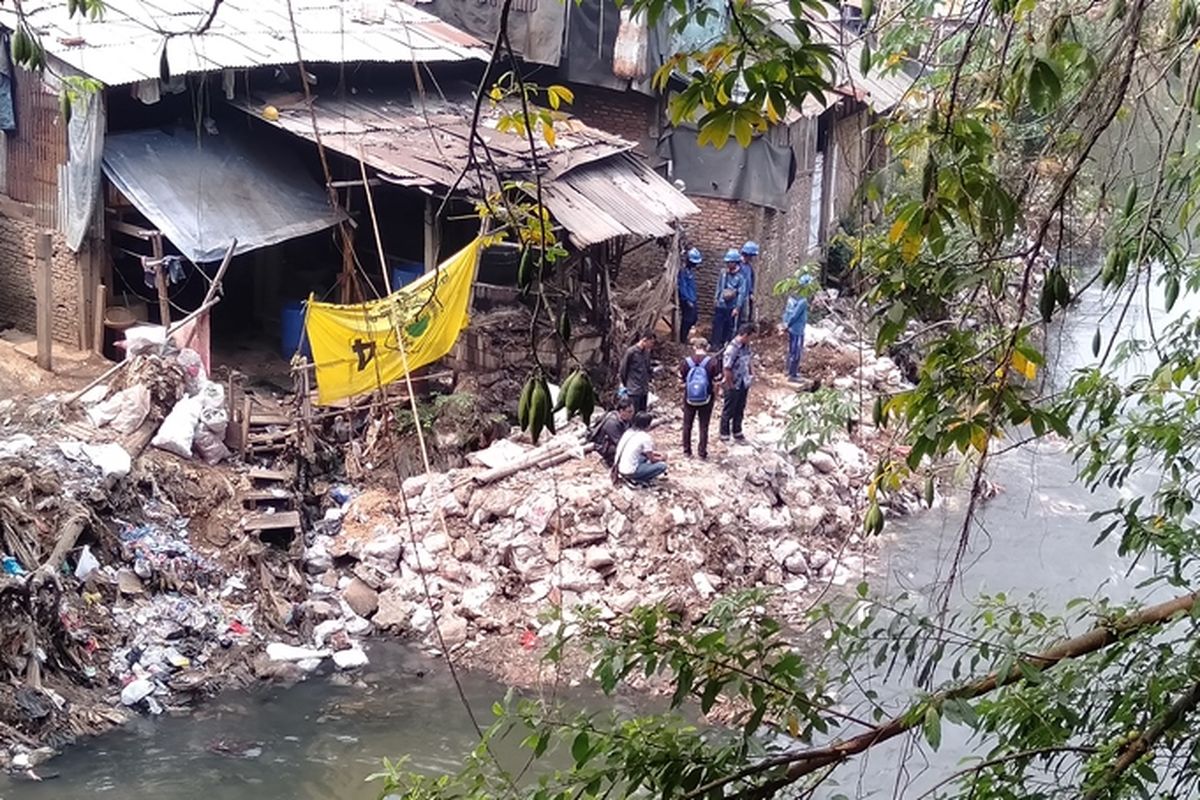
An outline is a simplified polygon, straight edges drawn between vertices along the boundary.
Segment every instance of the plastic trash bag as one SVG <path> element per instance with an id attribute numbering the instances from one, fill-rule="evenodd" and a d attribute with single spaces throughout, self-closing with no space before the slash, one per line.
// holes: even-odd
<path id="1" fill-rule="evenodd" d="M 87 410 L 87 414 L 92 424 L 98 428 L 108 425 L 120 433 L 129 434 L 142 425 L 150 411 L 151 399 L 149 389 L 141 384 L 136 384 L 119 392 L 107 400 Z"/>
<path id="2" fill-rule="evenodd" d="M 199 422 L 203 408 L 201 397 L 186 397 L 178 401 L 166 418 L 151 442 L 152 445 L 185 458 L 191 457 L 196 428 Z"/>
<path id="3" fill-rule="evenodd" d="M 195 432 L 193 446 L 194 450 L 204 462 L 210 465 L 214 465 L 225 458 L 229 457 L 231 453 L 224 443 L 228 422 L 227 413 L 223 407 L 203 408 Z"/>

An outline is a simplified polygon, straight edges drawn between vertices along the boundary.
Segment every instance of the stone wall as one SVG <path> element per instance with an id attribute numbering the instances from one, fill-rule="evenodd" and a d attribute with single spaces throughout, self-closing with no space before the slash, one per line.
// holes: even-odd
<path id="1" fill-rule="evenodd" d="M 12 326 L 30 333 L 36 332 L 35 261 L 35 237 L 41 229 L 33 220 L 0 214 L 0 327 Z M 54 341 L 77 346 L 79 338 L 79 303 L 81 274 L 77 258 L 67 247 L 62 235 L 55 230 L 51 233 L 52 251 L 51 263 L 52 267 L 53 309 L 52 330 Z"/>

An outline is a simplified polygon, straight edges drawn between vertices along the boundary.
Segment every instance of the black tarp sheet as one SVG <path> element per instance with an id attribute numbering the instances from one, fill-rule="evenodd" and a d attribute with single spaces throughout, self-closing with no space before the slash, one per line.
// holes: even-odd
<path id="1" fill-rule="evenodd" d="M 789 147 L 772 143 L 761 137 L 755 137 L 748 148 L 743 148 L 732 138 L 719 150 L 709 145 L 701 146 L 697 141 L 697 130 L 688 128 L 675 128 L 665 139 L 662 155 L 672 161 L 671 178 L 684 181 L 686 194 L 744 201 L 779 210 L 787 208 L 786 195 L 795 179 L 796 169 L 794 153 Z"/>

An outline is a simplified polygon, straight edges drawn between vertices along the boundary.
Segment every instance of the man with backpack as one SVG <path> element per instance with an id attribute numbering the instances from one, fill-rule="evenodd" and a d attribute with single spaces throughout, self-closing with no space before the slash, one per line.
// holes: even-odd
<path id="1" fill-rule="evenodd" d="M 714 301 L 714 310 L 712 334 L 712 345 L 716 348 L 722 348 L 733 337 L 739 323 L 739 317 L 748 297 L 748 288 L 746 276 L 741 267 L 741 255 L 737 249 L 729 249 L 724 257 L 726 270 L 718 279 Z"/>
<path id="2" fill-rule="evenodd" d="M 594 427 L 589 437 L 590 441 L 594 444 L 595 450 L 609 467 L 613 466 L 618 442 L 627 430 L 634 415 L 633 403 L 627 398 L 622 398 L 617 401 L 615 409 L 608 411 L 600 421 Z"/>
<path id="3" fill-rule="evenodd" d="M 746 441 L 742 430 L 743 418 L 747 402 L 749 389 L 753 379 L 752 370 L 750 340 L 755 331 L 753 323 L 746 323 L 741 326 L 733 340 L 725 349 L 723 357 L 723 393 L 724 399 L 720 423 L 720 437 L 724 441 L 734 440 L 740 442 Z"/>
<path id="4" fill-rule="evenodd" d="M 717 390 L 721 380 L 721 360 L 708 355 L 708 342 L 701 337 L 693 340 L 693 354 L 681 360 L 679 372 L 684 387 L 683 418 L 683 451 L 685 456 L 692 457 L 692 430 L 697 418 L 699 422 L 698 453 L 700 459 L 705 460 L 708 456 L 708 433 Z"/>

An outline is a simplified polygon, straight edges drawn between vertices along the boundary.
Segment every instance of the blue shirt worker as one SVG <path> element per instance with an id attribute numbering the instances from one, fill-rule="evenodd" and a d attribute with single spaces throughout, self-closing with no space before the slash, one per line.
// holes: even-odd
<path id="1" fill-rule="evenodd" d="M 754 320 L 754 313 L 753 296 L 755 288 L 755 262 L 760 252 L 758 244 L 753 241 L 747 241 L 742 247 L 740 251 L 741 269 L 746 278 L 747 284 L 746 303 L 741 315 L 741 322 L 750 322 Z"/>
<path id="2" fill-rule="evenodd" d="M 755 329 L 753 323 L 744 323 L 739 328 L 737 334 L 725 349 L 722 362 L 724 399 L 719 427 L 721 439 L 727 442 L 731 439 L 740 442 L 745 441 L 742 426 L 750 386 L 753 380 L 750 341 Z"/>
<path id="3" fill-rule="evenodd" d="M 682 344 L 688 341 L 689 332 L 698 320 L 698 295 L 696 281 L 695 268 L 702 263 L 702 253 L 696 248 L 691 248 L 687 253 L 685 261 L 678 274 L 677 283 L 680 315 L 679 340 Z"/>
<path id="4" fill-rule="evenodd" d="M 806 298 L 793 293 L 788 298 L 782 317 L 781 328 L 787 333 L 789 341 L 787 363 L 788 381 L 792 383 L 800 383 L 798 368 L 803 355 L 805 333 L 808 311 L 808 302 Z M 810 285 L 812 279 L 810 275 L 804 275 L 799 278 L 800 287 Z"/>
<path id="5" fill-rule="evenodd" d="M 724 257 L 726 270 L 719 276 L 714 299 L 714 311 L 711 344 L 716 349 L 723 348 L 735 335 L 747 297 L 748 288 L 745 276 L 741 269 L 740 253 L 735 249 L 729 249 Z"/>

